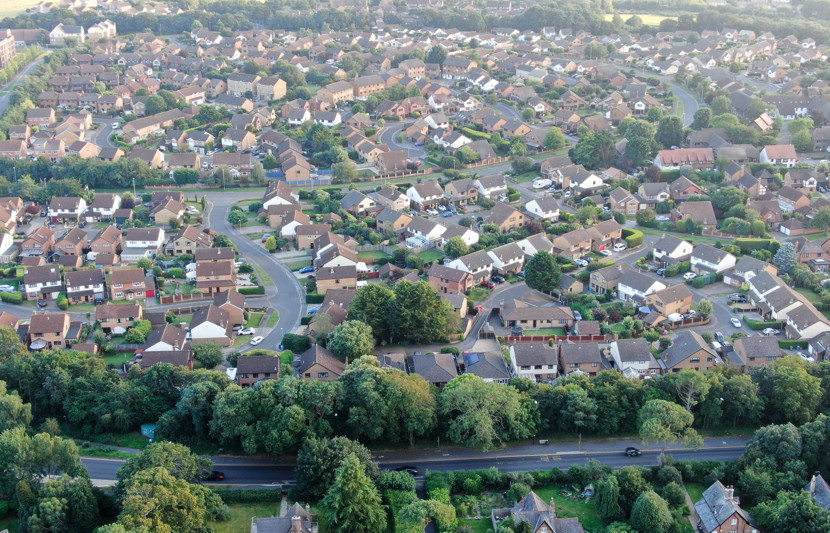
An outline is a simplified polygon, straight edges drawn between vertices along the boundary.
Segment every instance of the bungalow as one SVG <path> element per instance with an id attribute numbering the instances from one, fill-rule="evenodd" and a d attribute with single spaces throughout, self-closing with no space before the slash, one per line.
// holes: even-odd
<path id="1" fill-rule="evenodd" d="M 458 371 L 455 362 L 455 357 L 451 354 L 438 353 L 436 354 L 416 354 L 411 357 L 412 366 L 414 373 L 420 375 L 428 382 L 436 385 L 437 387 L 442 388 L 453 379 L 458 376 Z"/>
<path id="2" fill-rule="evenodd" d="M 571 328 L 574 324 L 575 320 L 573 312 L 570 307 L 548 307 L 532 306 L 528 303 L 513 299 L 505 302 L 500 302 L 500 314 L 504 326 L 508 328 L 521 327 L 529 329 L 550 328 Z"/>
<path id="3" fill-rule="evenodd" d="M 293 362 L 297 378 L 305 380 L 328 381 L 336 381 L 345 370 L 346 365 L 335 357 L 330 351 L 315 344 L 301 354 Z"/>

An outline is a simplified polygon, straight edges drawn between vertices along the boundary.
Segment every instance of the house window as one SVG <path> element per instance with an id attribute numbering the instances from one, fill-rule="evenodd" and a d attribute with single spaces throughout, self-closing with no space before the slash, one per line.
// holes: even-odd
<path id="1" fill-rule="evenodd" d="M 528 365 L 523 365 L 519 367 L 521 368 L 519 369 L 524 370 L 530 370 L 530 366 Z"/>
<path id="2" fill-rule="evenodd" d="M 694 357 L 696 358 L 691 358 L 690 361 L 692 363 L 698 363 L 700 362 L 700 358 L 698 357 Z"/>
<path id="3" fill-rule="evenodd" d="M 122 292 L 116 292 L 115 295 L 115 297 L 123 297 L 124 293 Z"/>
<path id="4" fill-rule="evenodd" d="M 327 372 L 321 372 L 319 373 L 318 374 L 318 378 L 327 378 L 329 377 L 329 373 Z"/>

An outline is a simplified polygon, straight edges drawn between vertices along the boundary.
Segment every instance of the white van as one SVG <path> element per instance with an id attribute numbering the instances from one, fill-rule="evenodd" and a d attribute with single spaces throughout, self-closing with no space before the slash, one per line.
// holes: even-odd
<path id="1" fill-rule="evenodd" d="M 627 245 L 628 244 L 620 242 L 622 243 L 618 243 L 613 246 L 613 250 L 616 252 L 621 252 L 627 249 Z"/>

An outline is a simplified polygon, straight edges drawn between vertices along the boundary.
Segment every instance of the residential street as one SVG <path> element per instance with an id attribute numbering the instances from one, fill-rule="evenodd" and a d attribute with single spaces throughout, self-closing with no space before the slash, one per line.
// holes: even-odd
<path id="1" fill-rule="evenodd" d="M 35 71 L 39 65 L 43 63 L 43 58 L 40 58 L 31 63 L 18 73 L 5 87 L 6 91 L 0 98 L 0 115 L 9 107 L 11 94 L 14 88 L 22 79 Z M 37 99 L 37 95 L 32 95 L 32 99 L 36 103 Z"/>

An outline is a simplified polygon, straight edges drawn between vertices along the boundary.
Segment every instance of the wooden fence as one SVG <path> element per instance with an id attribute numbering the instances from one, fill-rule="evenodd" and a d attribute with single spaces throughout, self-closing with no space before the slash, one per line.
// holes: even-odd
<path id="1" fill-rule="evenodd" d="M 207 300 L 213 300 L 213 295 L 203 294 L 198 294 L 186 295 L 181 293 L 168 296 L 164 295 L 160 296 L 160 303 L 164 305 L 164 304 L 168 304 L 180 302 L 194 301 Z"/>
<path id="2" fill-rule="evenodd" d="M 616 340 L 617 336 L 613 335 L 568 335 L 564 336 L 514 336 L 498 337 L 500 343 L 504 344 L 527 343 L 542 342 L 546 343 L 552 340 L 556 343 L 565 341 L 576 342 L 610 342 Z"/>

